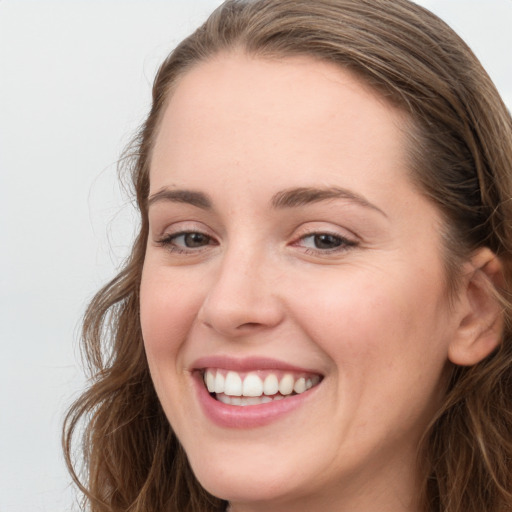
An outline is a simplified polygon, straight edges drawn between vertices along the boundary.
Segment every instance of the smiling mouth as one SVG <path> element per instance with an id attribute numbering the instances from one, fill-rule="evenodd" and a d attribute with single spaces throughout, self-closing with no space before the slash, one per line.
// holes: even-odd
<path id="1" fill-rule="evenodd" d="M 240 372 L 222 369 L 209 368 L 204 370 L 203 377 L 206 388 L 212 397 L 225 404 L 237 406 L 248 406 L 264 404 L 288 398 L 308 391 L 317 385 L 322 379 L 321 375 L 311 374 L 295 374 L 290 372 L 266 370 L 262 370 L 247 372 Z"/>

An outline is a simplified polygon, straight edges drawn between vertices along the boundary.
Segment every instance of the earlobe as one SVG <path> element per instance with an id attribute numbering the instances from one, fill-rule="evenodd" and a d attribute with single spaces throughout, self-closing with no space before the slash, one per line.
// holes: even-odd
<path id="1" fill-rule="evenodd" d="M 467 366 L 475 365 L 495 350 L 500 344 L 503 330 L 504 318 L 503 309 L 497 296 L 496 290 L 502 287 L 504 283 L 503 266 L 498 257 L 489 248 L 482 248 L 477 251 L 468 263 L 468 270 L 461 290 L 459 315 L 461 319 L 456 333 L 449 346 L 448 356 L 451 362 L 458 365 Z"/>

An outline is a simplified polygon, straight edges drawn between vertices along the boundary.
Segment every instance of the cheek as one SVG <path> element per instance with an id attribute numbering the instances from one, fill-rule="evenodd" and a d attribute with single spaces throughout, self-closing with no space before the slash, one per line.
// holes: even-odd
<path id="1" fill-rule="evenodd" d="M 315 305 L 302 317 L 303 325 L 308 325 L 309 335 L 331 359 L 336 377 L 333 411 L 338 403 L 344 404 L 338 420 L 340 425 L 349 425 L 350 438 L 364 441 L 365 435 L 371 439 L 375 432 L 387 432 L 397 438 L 417 439 L 439 405 L 443 395 L 443 373 L 447 359 L 447 338 L 446 325 L 436 307 L 440 298 L 429 286 L 424 286 L 417 281 L 402 281 L 401 286 L 397 280 L 383 281 L 378 284 L 359 280 L 357 289 L 347 287 L 336 292 L 314 296 L 313 290 L 306 296 Z M 375 424 L 374 418 L 380 418 L 379 424 Z"/>
<path id="2" fill-rule="evenodd" d="M 301 325 L 331 359 L 341 376 L 350 376 L 347 381 L 363 387 L 382 386 L 386 381 L 391 394 L 401 385 L 414 384 L 430 372 L 436 377 L 444 366 L 447 356 L 447 347 L 450 336 L 445 295 L 439 281 L 397 273 L 393 275 L 388 267 L 386 273 L 359 272 L 346 276 L 338 282 L 331 280 L 328 287 L 321 288 L 312 283 L 299 295 L 308 298 L 308 307 L 302 307 Z"/>
<path id="3" fill-rule="evenodd" d="M 171 273 L 152 268 L 150 264 L 144 267 L 141 284 L 140 295 L 140 304 L 141 326 L 148 359 L 151 365 L 152 361 L 159 361 L 176 356 L 194 321 L 201 303 L 200 292 L 196 287 L 192 287 L 189 282 L 181 283 L 175 279 Z"/>

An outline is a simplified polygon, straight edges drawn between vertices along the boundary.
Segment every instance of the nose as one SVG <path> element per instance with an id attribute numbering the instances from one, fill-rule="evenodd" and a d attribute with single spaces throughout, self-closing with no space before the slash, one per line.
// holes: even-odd
<path id="1" fill-rule="evenodd" d="M 273 265 L 259 254 L 247 250 L 234 252 L 224 257 L 212 271 L 207 293 L 198 313 L 198 319 L 201 323 L 225 337 L 237 337 L 244 336 L 277 326 L 284 318 L 284 305 L 277 292 L 278 288 L 276 281 L 277 276 Z"/>

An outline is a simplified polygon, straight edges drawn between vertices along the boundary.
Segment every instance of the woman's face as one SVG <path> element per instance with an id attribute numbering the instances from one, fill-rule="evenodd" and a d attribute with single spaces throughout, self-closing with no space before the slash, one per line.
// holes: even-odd
<path id="1" fill-rule="evenodd" d="M 413 187 L 408 175 L 403 115 L 346 72 L 330 64 L 306 58 L 264 60 L 231 53 L 197 65 L 182 78 L 170 100 L 157 137 L 151 165 L 149 211 L 150 230 L 141 288 L 141 321 L 149 365 L 158 396 L 200 482 L 208 491 L 233 503 L 235 510 L 374 510 L 394 512 L 413 509 L 416 446 L 443 393 L 443 378 L 449 345 L 458 327 L 457 315 L 450 308 L 444 276 L 439 212 Z"/>

